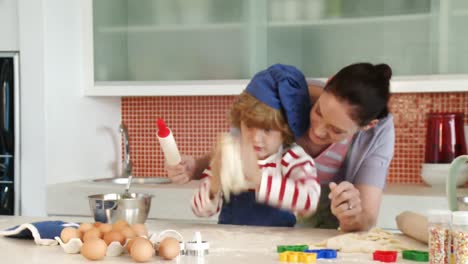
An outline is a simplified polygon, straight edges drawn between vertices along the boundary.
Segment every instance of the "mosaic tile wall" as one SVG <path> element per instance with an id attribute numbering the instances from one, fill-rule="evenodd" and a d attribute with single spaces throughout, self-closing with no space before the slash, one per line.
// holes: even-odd
<path id="1" fill-rule="evenodd" d="M 421 174 L 421 165 L 424 161 L 426 128 L 427 127 L 426 118 L 426 114 L 430 112 L 463 112 L 465 115 L 464 123 L 468 126 L 468 92 L 463 93 L 428 93 L 422 94 L 418 93 L 412 94 L 393 94 L 390 103 L 390 107 L 395 119 L 395 129 L 396 137 L 394 158 L 391 165 L 389 177 L 387 181 L 394 183 L 422 183 Z"/>
<path id="2" fill-rule="evenodd" d="M 162 117 L 173 131 L 176 140 L 181 153 L 199 156 L 208 152 L 215 141 L 218 134 L 229 130 L 226 120 L 227 112 L 234 99 L 234 96 L 202 96 L 200 97 L 134 97 L 122 98 L 122 118 L 128 129 L 134 166 L 134 175 L 138 177 L 153 177 L 164 176 L 164 160 L 156 136 L 156 121 L 158 117 Z M 424 151 L 426 124 L 426 113 L 433 112 L 465 112 L 465 124 L 468 124 L 468 92 L 463 93 L 435 93 L 393 94 L 390 105 L 395 118 L 396 140 L 395 155 L 390 168 L 389 183 L 422 183 L 420 175 L 422 163 L 424 159 Z"/>

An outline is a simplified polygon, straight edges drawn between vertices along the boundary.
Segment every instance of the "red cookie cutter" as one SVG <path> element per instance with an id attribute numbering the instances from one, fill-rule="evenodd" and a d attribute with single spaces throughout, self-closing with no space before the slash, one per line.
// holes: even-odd
<path id="1" fill-rule="evenodd" d="M 396 262 L 397 256 L 397 251 L 382 251 L 378 250 L 373 253 L 373 260 L 378 261 L 389 263 L 392 262 Z"/>

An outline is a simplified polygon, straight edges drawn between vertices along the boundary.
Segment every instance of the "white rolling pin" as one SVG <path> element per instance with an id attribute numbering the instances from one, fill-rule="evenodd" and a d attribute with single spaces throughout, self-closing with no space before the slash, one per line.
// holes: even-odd
<path id="1" fill-rule="evenodd" d="M 157 124 L 158 128 L 157 137 L 159 141 L 161 147 L 167 164 L 171 166 L 178 165 L 181 161 L 181 157 L 176 143 L 171 130 L 168 128 L 162 119 L 158 119 Z"/>

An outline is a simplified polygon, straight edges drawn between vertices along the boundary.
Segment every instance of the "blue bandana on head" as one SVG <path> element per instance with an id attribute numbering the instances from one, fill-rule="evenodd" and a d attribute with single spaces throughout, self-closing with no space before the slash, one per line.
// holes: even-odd
<path id="1" fill-rule="evenodd" d="M 309 117 L 311 106 L 307 83 L 303 73 L 293 66 L 279 64 L 275 64 L 267 69 L 256 74 L 247 86 L 246 91 L 260 101 L 271 107 L 282 111 L 293 134 L 297 138 L 304 134 L 307 130 L 309 126 Z"/>

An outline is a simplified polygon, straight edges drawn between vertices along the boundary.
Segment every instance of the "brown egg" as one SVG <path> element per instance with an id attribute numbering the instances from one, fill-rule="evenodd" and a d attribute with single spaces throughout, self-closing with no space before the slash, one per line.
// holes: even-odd
<path id="1" fill-rule="evenodd" d="M 100 225 L 99 225 L 98 229 L 104 234 L 110 232 L 113 228 L 113 226 L 111 224 L 103 223 Z"/>
<path id="2" fill-rule="evenodd" d="M 97 228 L 93 228 L 89 230 L 83 235 L 82 241 L 85 242 L 89 240 L 97 238 L 101 239 L 102 238 L 102 234 L 100 230 Z"/>
<path id="3" fill-rule="evenodd" d="M 107 248 L 107 247 L 106 243 L 101 239 L 95 238 L 84 242 L 81 248 L 81 255 L 82 255 L 89 260 L 100 260 L 104 258 L 106 254 Z"/>
<path id="4" fill-rule="evenodd" d="M 121 234 L 126 238 L 124 239 L 129 239 L 133 238 L 137 236 L 136 232 L 130 227 L 125 227 L 125 228 L 121 230 Z"/>
<path id="5" fill-rule="evenodd" d="M 94 227 L 93 224 L 89 223 L 83 223 L 79 226 L 78 230 L 83 234 Z"/>
<path id="6" fill-rule="evenodd" d="M 65 243 L 68 243 L 69 240 L 73 238 L 80 238 L 81 234 L 79 230 L 73 227 L 65 227 L 61 232 L 60 236 L 61 240 Z"/>
<path id="7" fill-rule="evenodd" d="M 125 236 L 120 233 L 121 232 L 115 231 L 111 231 L 105 234 L 104 233 L 103 240 L 107 243 L 105 244 L 110 245 L 113 241 L 117 241 L 118 242 L 122 245 L 124 244 L 125 240 Z"/>
<path id="8" fill-rule="evenodd" d="M 128 222 L 127 222 L 124 220 L 120 220 L 116 221 L 113 225 L 113 230 L 120 231 L 124 228 L 129 226 Z"/>
<path id="9" fill-rule="evenodd" d="M 137 236 L 148 236 L 148 232 L 146 227 L 145 224 L 134 224 L 130 226 L 135 232 Z"/>
<path id="10" fill-rule="evenodd" d="M 166 237 L 160 242 L 159 247 L 159 256 L 163 257 L 165 259 L 171 260 L 178 256 L 180 252 L 180 245 L 178 240 L 172 237 Z"/>
<path id="11" fill-rule="evenodd" d="M 135 239 L 134 243 L 132 244 L 130 254 L 133 260 L 137 262 L 147 262 L 154 254 L 154 250 L 153 245 L 149 240 L 142 238 L 144 239 Z"/>
<path id="12" fill-rule="evenodd" d="M 131 253 L 131 248 L 134 242 L 138 240 L 146 240 L 146 238 L 140 237 L 136 237 L 128 241 L 127 246 L 126 244 L 126 249 L 129 254 Z"/>

